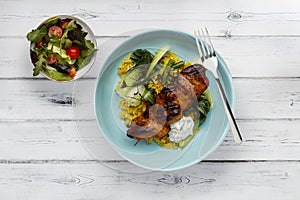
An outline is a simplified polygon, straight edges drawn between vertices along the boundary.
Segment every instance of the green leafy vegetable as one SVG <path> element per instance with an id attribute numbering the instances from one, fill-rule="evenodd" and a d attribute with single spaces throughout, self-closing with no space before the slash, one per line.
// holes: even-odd
<path id="1" fill-rule="evenodd" d="M 97 51 L 96 49 L 93 49 L 92 52 L 90 52 L 88 56 L 84 57 L 83 56 L 79 56 L 76 63 L 77 69 L 78 70 L 79 70 L 90 62 L 93 56 Z"/>
<path id="2" fill-rule="evenodd" d="M 142 95 L 142 98 L 144 101 L 148 101 L 152 104 L 156 103 L 155 102 L 155 98 L 154 91 L 149 89 L 146 89 Z"/>
<path id="3" fill-rule="evenodd" d="M 88 64 L 93 56 L 97 51 L 98 50 L 94 48 L 94 44 L 89 40 L 85 40 L 85 46 L 86 48 L 81 50 L 81 54 L 78 58 L 76 63 L 77 69 L 78 70 L 79 70 L 83 67 Z"/>
<path id="4" fill-rule="evenodd" d="M 85 49 L 82 49 L 81 54 L 84 58 L 85 57 L 89 55 L 95 50 L 94 45 L 90 40 L 85 40 Z"/>
<path id="5" fill-rule="evenodd" d="M 43 57 L 42 53 L 38 58 L 40 59 L 35 63 L 35 66 L 33 70 L 33 76 L 37 76 L 40 72 L 41 71 L 42 71 L 44 66 L 47 64 L 47 60 L 44 58 Z"/>
<path id="6" fill-rule="evenodd" d="M 148 64 L 152 62 L 153 58 L 153 56 L 148 50 L 144 49 L 138 49 L 136 50 L 132 53 L 132 54 L 130 58 L 136 65 Z"/>
<path id="7" fill-rule="evenodd" d="M 51 78 L 58 81 L 68 81 L 73 79 L 71 77 L 67 75 L 62 73 L 55 70 L 48 69 L 48 71 L 50 78 Z"/>
<path id="8" fill-rule="evenodd" d="M 49 27 L 53 25 L 58 24 L 60 20 L 58 17 L 52 17 L 54 18 L 49 18 L 51 19 L 46 20 L 44 24 L 48 26 Z"/>
<path id="9" fill-rule="evenodd" d="M 176 63 L 172 66 L 174 69 L 176 69 L 180 68 L 184 66 L 184 61 L 180 61 Z"/>
<path id="10" fill-rule="evenodd" d="M 69 38 L 68 37 L 69 32 L 73 30 L 78 30 L 76 25 L 75 20 L 71 20 L 65 28 L 64 32 L 60 40 L 60 46 L 65 48 L 66 49 L 70 46 L 72 45 L 72 40 Z"/>
<path id="11" fill-rule="evenodd" d="M 75 20 L 74 18 L 73 20 L 71 20 L 65 28 L 65 32 L 66 31 L 72 30 L 78 28 L 79 30 L 78 25 Z"/>
<path id="12" fill-rule="evenodd" d="M 27 34 L 27 39 L 32 42 L 35 43 L 40 41 L 44 38 L 43 37 L 47 35 L 47 26 L 45 25 L 41 26 L 40 28 L 33 30 Z"/>
<path id="13" fill-rule="evenodd" d="M 198 100 L 198 110 L 200 113 L 199 125 L 200 125 L 205 121 L 207 114 L 210 110 L 212 108 L 213 104 L 212 98 L 210 92 L 207 90 L 205 90 L 201 95 Z"/>

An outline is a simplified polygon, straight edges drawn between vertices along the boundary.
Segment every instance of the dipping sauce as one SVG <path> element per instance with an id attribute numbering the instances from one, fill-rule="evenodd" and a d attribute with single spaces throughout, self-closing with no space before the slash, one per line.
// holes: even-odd
<path id="1" fill-rule="evenodd" d="M 194 121 L 193 120 L 191 117 L 187 117 L 183 116 L 180 120 L 170 125 L 171 130 L 169 132 L 169 139 L 173 142 L 177 143 L 180 141 L 193 134 Z"/>

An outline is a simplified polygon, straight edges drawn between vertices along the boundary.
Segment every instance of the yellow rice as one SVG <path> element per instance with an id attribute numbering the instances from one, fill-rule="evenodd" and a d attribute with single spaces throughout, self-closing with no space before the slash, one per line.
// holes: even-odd
<path id="1" fill-rule="evenodd" d="M 120 107 L 121 109 L 120 118 L 124 120 L 126 125 L 129 126 L 134 119 L 142 114 L 146 111 L 146 105 L 143 103 L 137 106 L 132 106 L 128 104 L 126 100 L 122 98 L 120 101 Z"/>
<path id="2" fill-rule="evenodd" d="M 175 53 L 171 52 L 167 52 L 163 57 L 161 60 L 164 64 L 166 66 L 171 58 L 173 61 L 174 59 L 175 63 L 176 63 L 181 61 L 177 55 Z"/>
<path id="3" fill-rule="evenodd" d="M 131 53 L 127 56 L 129 57 L 124 58 L 122 61 L 121 65 L 119 67 L 118 73 L 121 78 L 124 77 L 124 76 L 128 70 L 134 67 L 135 65 L 135 63 L 130 59 L 131 55 Z"/>
<path id="4" fill-rule="evenodd" d="M 153 89 L 157 95 L 158 94 L 159 94 L 164 87 L 164 86 L 160 84 L 157 80 L 153 80 L 148 84 L 148 88 L 151 89 Z"/>

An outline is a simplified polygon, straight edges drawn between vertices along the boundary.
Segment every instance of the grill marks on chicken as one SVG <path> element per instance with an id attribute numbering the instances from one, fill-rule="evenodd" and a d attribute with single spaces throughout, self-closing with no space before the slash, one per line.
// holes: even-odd
<path id="1" fill-rule="evenodd" d="M 183 115 L 183 111 L 188 109 L 197 104 L 197 98 L 208 88 L 209 81 L 205 74 L 206 70 L 203 66 L 199 64 L 195 64 L 183 70 L 182 71 L 179 76 L 172 77 L 171 82 L 168 86 L 163 88 L 163 89 L 160 93 L 156 95 L 156 100 L 155 104 L 145 111 L 145 113 L 133 120 L 133 121 L 127 132 L 128 137 L 133 138 L 139 140 L 145 139 L 149 139 L 153 137 L 161 138 L 168 134 L 170 127 L 169 125 L 181 119 Z"/>
<path id="2" fill-rule="evenodd" d="M 193 90 L 194 94 L 198 97 L 206 90 L 209 84 L 209 81 L 205 74 L 206 70 L 206 69 L 203 65 L 197 64 L 195 64 L 191 66 L 182 70 L 181 74 L 185 79 L 189 81 L 193 88 Z"/>
<path id="3" fill-rule="evenodd" d="M 133 138 L 139 140 L 144 139 L 148 139 L 153 137 L 157 137 L 161 138 L 162 137 L 168 133 L 170 129 L 170 127 L 166 125 L 167 113 L 164 107 L 158 104 L 155 104 L 148 109 L 150 110 L 146 110 L 144 114 L 134 119 L 134 120 L 127 132 L 128 137 Z"/>
<path id="4" fill-rule="evenodd" d="M 182 115 L 182 110 L 180 102 L 174 90 L 165 87 L 157 96 L 156 94 L 156 104 L 158 104 L 162 106 L 165 110 L 167 115 L 166 118 L 166 125 L 172 124 L 173 123 L 181 119 Z"/>

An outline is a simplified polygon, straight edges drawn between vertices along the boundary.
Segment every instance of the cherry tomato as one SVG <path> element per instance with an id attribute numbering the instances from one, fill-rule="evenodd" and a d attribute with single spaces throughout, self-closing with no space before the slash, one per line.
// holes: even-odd
<path id="1" fill-rule="evenodd" d="M 39 41 L 41 42 L 36 43 L 36 47 L 39 48 L 41 48 L 45 43 L 45 41 L 43 40 Z"/>
<path id="2" fill-rule="evenodd" d="M 71 76 L 69 77 L 74 78 L 76 75 L 76 70 L 74 66 L 73 65 L 69 66 L 71 67 L 70 72 L 69 71 L 68 76 Z"/>
<path id="3" fill-rule="evenodd" d="M 65 22 L 62 22 L 61 26 L 63 27 L 61 28 L 64 28 L 70 23 L 67 21 L 63 21 Z"/>
<path id="4" fill-rule="evenodd" d="M 76 46 L 72 46 L 68 48 L 66 52 L 67 54 L 68 55 L 69 55 L 72 60 L 75 59 L 76 59 L 80 56 L 80 52 L 79 48 L 76 47 Z"/>
<path id="5" fill-rule="evenodd" d="M 62 36 L 62 32 L 63 32 L 61 27 L 55 25 L 51 26 L 48 30 L 49 37 L 50 36 L 54 35 L 57 36 L 59 38 L 63 37 Z"/>
<path id="6" fill-rule="evenodd" d="M 57 62 L 57 57 L 56 59 L 55 55 L 51 55 L 47 60 L 49 65 L 51 65 Z"/>

